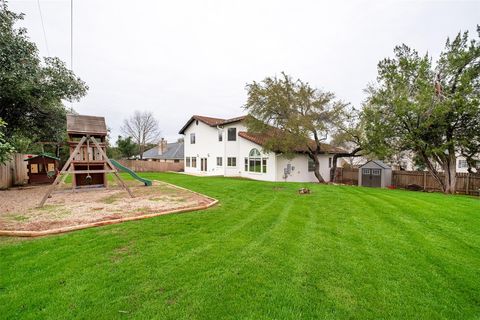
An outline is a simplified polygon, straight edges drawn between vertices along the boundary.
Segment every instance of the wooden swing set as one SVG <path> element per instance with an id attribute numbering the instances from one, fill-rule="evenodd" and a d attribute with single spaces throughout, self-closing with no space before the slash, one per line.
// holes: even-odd
<path id="1" fill-rule="evenodd" d="M 118 171 L 109 159 L 106 153 L 106 142 L 107 130 L 104 117 L 100 117 L 81 115 L 75 115 L 69 114 L 67 117 L 67 126 L 68 142 L 71 155 L 38 205 L 42 207 L 58 185 L 64 182 L 69 173 L 72 175 L 72 191 L 81 188 L 107 188 L 107 173 L 113 173 L 118 180 L 120 184 L 128 193 L 133 198 L 134 196 L 130 189 L 122 179 L 118 173 Z"/>

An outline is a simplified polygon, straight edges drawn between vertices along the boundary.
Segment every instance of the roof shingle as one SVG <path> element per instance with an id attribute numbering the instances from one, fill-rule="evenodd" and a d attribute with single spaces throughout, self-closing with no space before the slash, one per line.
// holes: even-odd
<path id="1" fill-rule="evenodd" d="M 107 129 L 104 117 L 100 117 L 94 116 L 83 115 L 67 114 L 67 133 L 72 134 L 84 134 L 99 135 L 104 136 L 108 134 Z"/>
<path id="2" fill-rule="evenodd" d="M 267 139 L 271 138 L 273 136 L 273 129 L 272 133 L 258 134 L 247 132 L 242 131 L 238 133 L 239 136 L 250 141 L 262 146 L 266 143 Z M 321 153 L 327 153 L 331 154 L 338 153 L 344 153 L 345 150 L 325 143 L 321 143 Z M 308 151 L 307 146 L 299 146 L 293 151 L 300 153 L 304 153 Z M 309 140 L 309 146 L 313 149 L 317 146 L 314 140 Z"/>
<path id="3" fill-rule="evenodd" d="M 183 134 L 187 127 L 195 120 L 201 121 L 202 122 L 212 127 L 214 127 L 227 124 L 236 122 L 244 120 L 247 116 L 243 116 L 227 119 L 216 118 L 197 115 L 193 115 L 189 120 L 182 128 L 179 132 L 179 134 Z"/>
<path id="4" fill-rule="evenodd" d="M 184 160 L 184 142 L 176 142 L 174 143 L 166 143 L 166 149 L 160 154 L 159 150 L 159 146 L 157 146 L 148 150 L 143 153 L 143 159 L 151 159 L 174 160 Z"/>

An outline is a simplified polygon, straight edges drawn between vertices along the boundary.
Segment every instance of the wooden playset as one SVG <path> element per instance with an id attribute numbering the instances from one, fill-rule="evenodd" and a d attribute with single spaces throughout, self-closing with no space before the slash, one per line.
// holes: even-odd
<path id="1" fill-rule="evenodd" d="M 68 142 L 70 150 L 70 156 L 53 183 L 39 204 L 40 208 L 55 189 L 56 186 L 65 179 L 68 174 L 72 174 L 72 186 L 73 190 L 80 188 L 107 188 L 107 173 L 113 173 L 119 181 L 120 185 L 133 197 L 133 194 L 125 183 L 120 177 L 116 168 L 109 159 L 106 154 L 106 143 L 107 129 L 104 117 L 68 114 L 67 117 L 67 126 Z"/>

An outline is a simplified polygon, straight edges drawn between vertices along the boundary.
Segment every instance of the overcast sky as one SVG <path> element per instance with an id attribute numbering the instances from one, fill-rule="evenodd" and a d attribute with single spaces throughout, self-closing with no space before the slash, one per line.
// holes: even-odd
<path id="1" fill-rule="evenodd" d="M 448 36 L 453 37 L 460 29 L 474 32 L 480 20 L 480 1 L 273 1 L 118 1 L 102 1 L 74 0 L 74 32 L 73 69 L 90 87 L 88 95 L 72 107 L 81 114 L 105 116 L 114 138 L 119 134 L 122 121 L 136 110 L 150 110 L 158 117 L 163 135 L 170 141 L 177 139 L 179 130 L 192 114 L 197 114 L 225 118 L 244 114 L 242 107 L 246 99 L 245 84 L 284 71 L 319 88 L 335 92 L 338 97 L 359 107 L 365 97 L 363 91 L 368 82 L 375 80 L 377 61 L 391 55 L 394 45 L 405 43 L 423 53 L 429 51 L 435 58 L 441 50 Z M 58 56 L 70 65 L 70 0 L 39 0 L 45 28 L 46 42 L 44 37 L 37 0 L 8 1 L 11 10 L 27 14 L 21 25 L 27 27 L 31 38 L 38 46 L 41 56 Z"/>

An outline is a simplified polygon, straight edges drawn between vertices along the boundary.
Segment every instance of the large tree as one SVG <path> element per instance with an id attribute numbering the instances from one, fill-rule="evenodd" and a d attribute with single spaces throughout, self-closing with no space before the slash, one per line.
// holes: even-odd
<path id="1" fill-rule="evenodd" d="M 123 126 L 121 127 L 121 131 L 128 137 L 132 137 L 138 146 L 140 157 L 140 159 L 143 159 L 143 153 L 145 150 L 147 145 L 153 143 L 157 143 L 160 136 L 160 132 L 158 120 L 154 116 L 152 112 L 144 111 L 135 111 L 133 115 L 129 118 L 124 120 Z"/>
<path id="2" fill-rule="evenodd" d="M 118 136 L 117 143 L 116 141 L 117 147 L 117 148 L 121 156 L 122 157 L 129 158 L 137 154 L 138 150 L 138 146 L 133 142 L 131 137 L 129 137 L 123 138 L 122 136 Z"/>
<path id="3" fill-rule="evenodd" d="M 359 115 L 359 110 L 353 108 L 345 109 L 344 115 L 343 120 L 337 123 L 337 128 L 332 136 L 331 143 L 336 146 L 341 148 L 346 151 L 344 152 L 334 154 L 332 163 L 333 163 L 330 173 L 330 181 L 335 182 L 336 175 L 337 163 L 339 158 L 346 158 L 350 160 L 350 164 L 353 165 L 356 157 L 367 156 L 366 149 L 362 146 L 365 142 L 364 125 Z"/>
<path id="4" fill-rule="evenodd" d="M 422 56 L 416 51 L 404 45 L 394 48 L 395 57 L 382 60 L 378 65 L 378 75 L 377 82 L 366 89 L 369 95 L 363 112 L 368 146 L 375 154 L 386 157 L 401 151 L 409 151 L 421 160 L 439 183 L 445 193 L 454 193 L 456 181 L 456 155 L 460 153 L 469 154 L 470 158 L 479 153 L 480 115 L 480 42 L 476 39 L 469 40 L 468 31 L 457 35 L 453 40 L 447 40 L 445 47 L 436 64 L 432 64 L 431 57 L 427 54 Z M 436 167 L 441 168 L 444 173 L 444 178 Z M 477 32 L 480 36 L 480 27 Z"/>
<path id="5" fill-rule="evenodd" d="M 280 77 L 267 77 L 263 81 L 247 84 L 248 98 L 244 107 L 250 116 L 247 121 L 247 125 L 250 132 L 263 134 L 267 138 L 262 148 L 267 151 L 279 152 L 288 158 L 293 156 L 296 151 L 302 150 L 312 159 L 315 165 L 314 173 L 319 182 L 324 182 L 325 178 L 321 176 L 319 169 L 319 161 L 318 156 L 325 151 L 323 143 L 334 129 L 342 117 L 346 104 L 336 99 L 334 94 L 330 92 L 325 92 L 312 87 L 307 83 L 300 80 L 294 80 L 283 72 Z"/>
<path id="6" fill-rule="evenodd" d="M 11 144 L 5 140 L 3 131 L 6 125 L 6 124 L 0 117 L 0 165 L 3 164 L 9 160 L 10 160 L 11 156 L 15 150 Z"/>
<path id="7" fill-rule="evenodd" d="M 48 58 L 40 59 L 37 47 L 28 37 L 26 28 L 16 28 L 15 23 L 23 18 L 23 14 L 19 14 L 9 11 L 5 2 L 0 2 L 0 116 L 7 124 L 5 131 L 6 138 L 10 141 L 40 140 L 47 141 L 62 141 L 65 131 L 67 110 L 63 104 L 63 100 L 71 101 L 79 99 L 86 94 L 88 88 L 83 81 L 76 77 L 72 71 L 66 68 L 65 64 L 58 58 Z"/>

